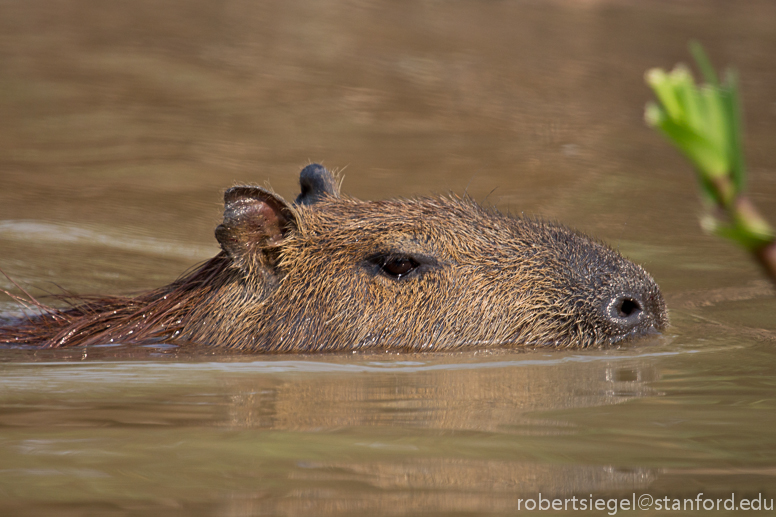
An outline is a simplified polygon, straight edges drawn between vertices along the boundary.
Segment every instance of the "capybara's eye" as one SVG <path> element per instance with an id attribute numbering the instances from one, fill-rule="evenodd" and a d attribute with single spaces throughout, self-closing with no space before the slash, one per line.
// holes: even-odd
<path id="1" fill-rule="evenodd" d="M 400 278 L 407 275 L 418 267 L 420 263 L 409 257 L 399 257 L 395 258 L 392 258 L 386 261 L 382 266 L 382 270 L 388 275 L 396 278 Z"/>

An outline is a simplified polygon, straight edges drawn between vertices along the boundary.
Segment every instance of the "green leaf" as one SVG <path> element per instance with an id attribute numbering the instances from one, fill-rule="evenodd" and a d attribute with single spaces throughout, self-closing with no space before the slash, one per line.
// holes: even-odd
<path id="1" fill-rule="evenodd" d="M 719 88 L 720 84 L 715 71 L 702 46 L 698 41 L 692 40 L 689 44 L 689 49 L 706 81 L 713 86 Z"/>
<path id="2" fill-rule="evenodd" d="M 719 89 L 704 84 L 700 90 L 700 94 L 706 117 L 704 128 L 704 133 L 717 149 L 720 155 L 724 156 L 726 173 L 729 165 L 727 158 L 727 119 L 725 110 L 720 95 Z"/>
<path id="3" fill-rule="evenodd" d="M 686 69 L 677 67 L 674 72 L 677 82 L 677 96 L 680 103 L 683 108 L 687 125 L 697 132 L 702 133 L 705 127 L 706 115 L 703 104 L 691 74 Z"/>
<path id="4" fill-rule="evenodd" d="M 707 232 L 732 241 L 749 251 L 756 250 L 762 243 L 759 239 L 754 239 L 744 231 L 732 225 L 721 222 L 710 215 L 706 215 L 701 220 L 701 226 Z"/>
<path id="5" fill-rule="evenodd" d="M 651 127 L 655 127 L 660 125 L 663 119 L 667 116 L 664 111 L 660 106 L 653 102 L 648 102 L 645 107 L 645 116 L 644 114 L 645 122 Z"/>
<path id="6" fill-rule="evenodd" d="M 726 114 L 728 135 L 727 133 L 728 151 L 731 168 L 730 172 L 732 180 L 737 192 L 742 192 L 745 188 L 745 181 L 746 175 L 743 151 L 741 139 L 742 133 L 741 115 L 737 75 L 734 70 L 727 70 L 723 99 L 723 104 Z"/>
<path id="7" fill-rule="evenodd" d="M 660 69 L 651 69 L 646 74 L 646 81 L 652 88 L 658 99 L 665 109 L 670 117 L 676 120 L 683 120 L 683 111 L 677 98 L 673 83 L 669 75 Z"/>
<path id="8" fill-rule="evenodd" d="M 705 230 L 730 240 L 756 254 L 774 242 L 776 231 L 758 212 L 749 199 L 743 195 L 746 174 L 741 137 L 742 130 L 740 100 L 736 72 L 727 70 L 722 85 L 700 43 L 691 42 L 690 49 L 707 83 L 697 87 L 689 70 L 682 65 L 678 65 L 669 73 L 656 69 L 650 70 L 646 77 L 660 104 L 648 103 L 645 110 L 645 121 L 663 133 L 693 164 L 697 173 L 703 199 L 708 211 L 700 220 Z M 776 276 L 771 268 L 771 276 Z"/>
<path id="9" fill-rule="evenodd" d="M 691 128 L 677 123 L 657 106 L 653 104 L 647 107 L 645 115 L 648 123 L 659 128 L 695 165 L 699 172 L 712 178 L 726 176 L 727 166 L 727 159 L 721 152 L 718 146 L 705 135 L 700 134 Z"/>

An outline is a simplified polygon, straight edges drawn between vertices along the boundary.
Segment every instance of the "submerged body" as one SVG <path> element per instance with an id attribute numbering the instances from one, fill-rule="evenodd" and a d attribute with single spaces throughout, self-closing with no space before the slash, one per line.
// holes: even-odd
<path id="1" fill-rule="evenodd" d="M 303 352 L 381 349 L 390 350 L 448 350 L 466 347 L 529 346 L 582 347 L 606 345 L 662 330 L 668 322 L 660 289 L 645 271 L 607 247 L 562 226 L 534 220 L 506 216 L 458 197 L 434 197 L 404 200 L 363 201 L 341 196 L 334 177 L 320 165 L 309 165 L 301 173 L 302 192 L 292 204 L 269 191 L 256 187 L 234 187 L 226 192 L 224 221 L 215 231 L 223 251 L 194 272 L 172 284 L 134 298 L 84 299 L 68 310 L 50 310 L 12 326 L 0 327 L 0 343 L 56 347 L 102 343 L 189 342 L 259 352 Z"/>

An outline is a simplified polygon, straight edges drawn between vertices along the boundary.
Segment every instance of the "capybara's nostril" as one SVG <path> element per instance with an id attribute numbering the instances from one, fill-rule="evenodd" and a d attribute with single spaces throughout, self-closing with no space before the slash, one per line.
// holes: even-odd
<path id="1" fill-rule="evenodd" d="M 638 301 L 628 298 L 624 298 L 619 301 L 617 307 L 618 311 L 618 315 L 623 318 L 627 318 L 641 311 L 641 307 Z"/>
<path id="2" fill-rule="evenodd" d="M 617 323 L 627 326 L 635 325 L 639 320 L 643 310 L 641 302 L 635 297 L 628 295 L 620 295 L 613 299 L 609 307 L 609 316 Z"/>

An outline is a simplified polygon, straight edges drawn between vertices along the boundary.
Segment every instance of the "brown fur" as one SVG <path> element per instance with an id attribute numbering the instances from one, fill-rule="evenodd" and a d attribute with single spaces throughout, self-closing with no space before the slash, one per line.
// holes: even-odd
<path id="1" fill-rule="evenodd" d="M 558 225 L 506 216 L 456 196 L 367 202 L 341 196 L 335 182 L 321 167 L 306 184 L 303 170 L 303 193 L 294 205 L 263 189 L 244 186 L 227 190 L 224 223 L 215 231 L 224 251 L 178 282 L 137 297 L 86 299 L 65 310 L 50 310 L 12 326 L 0 327 L 0 342 L 52 347 L 105 343 L 188 342 L 259 352 L 305 352 L 380 349 L 405 350 L 449 350 L 458 348 L 521 345 L 579 347 L 609 344 L 666 327 L 665 305 L 657 285 L 645 271 L 605 246 Z M 626 318 L 611 318 L 613 300 L 621 300 L 623 295 L 637 301 L 640 311 Z M 405 276 L 389 273 L 384 264 L 399 267 L 409 259 L 418 266 Z"/>

